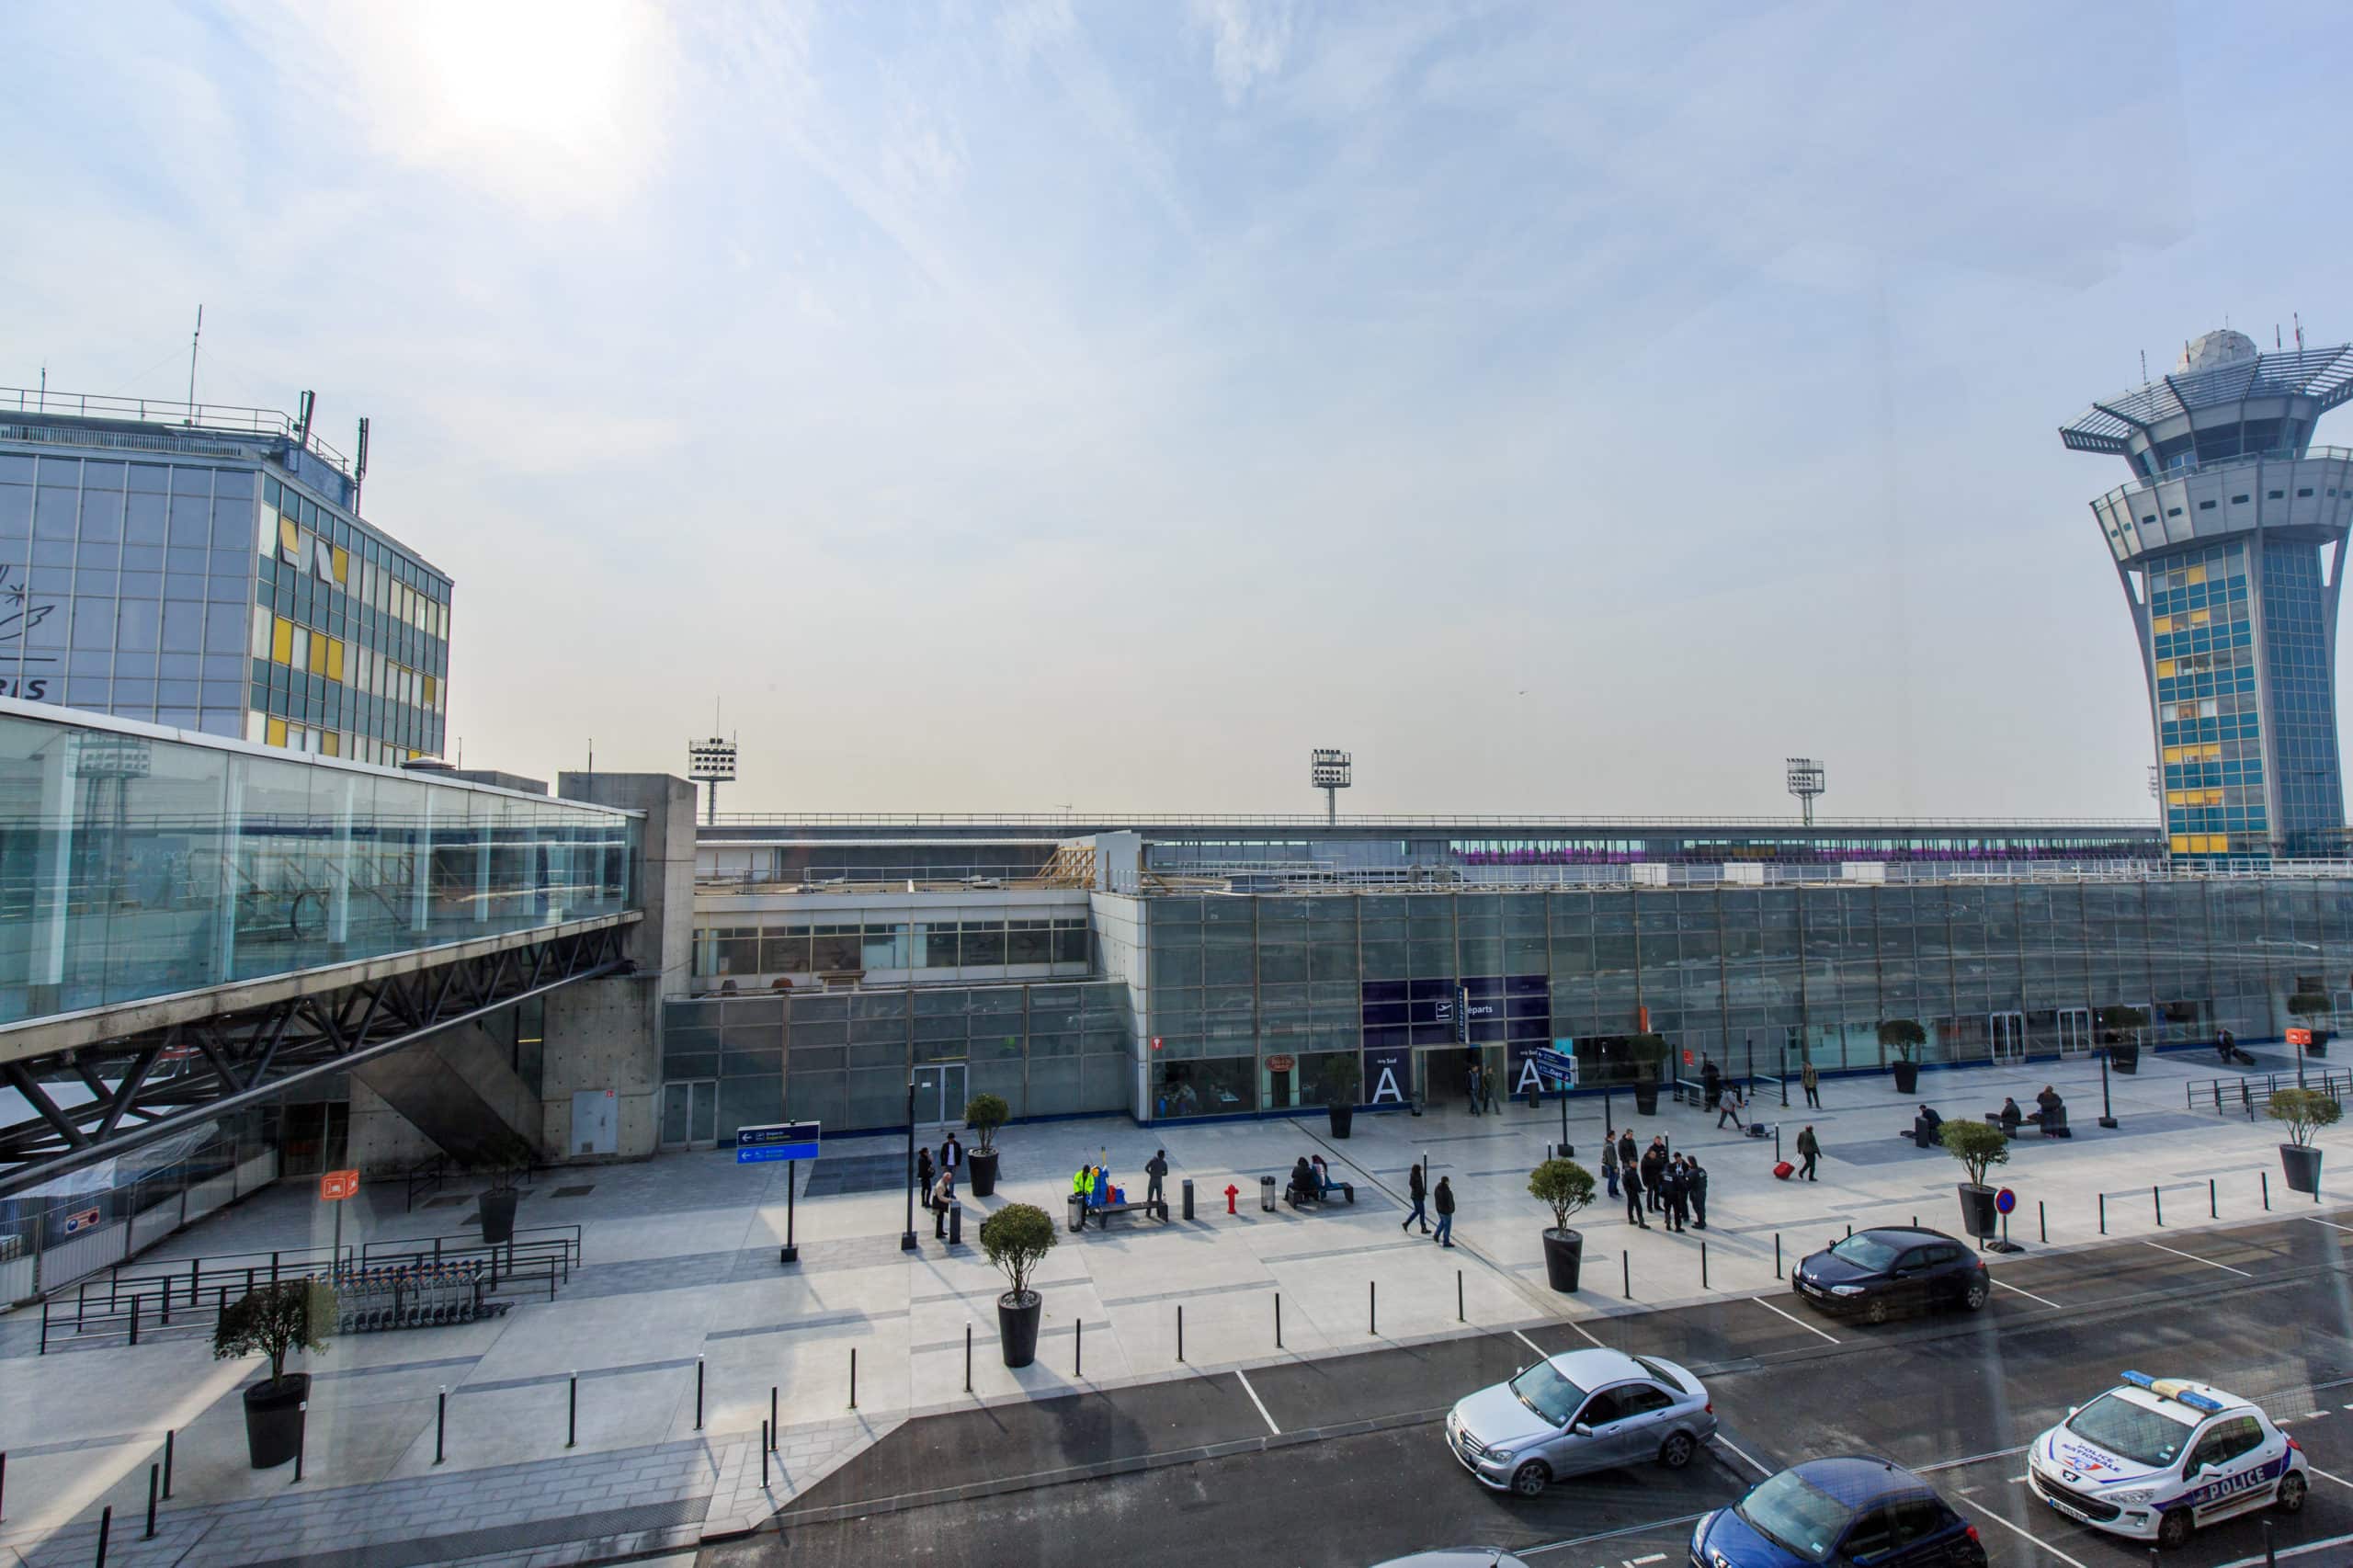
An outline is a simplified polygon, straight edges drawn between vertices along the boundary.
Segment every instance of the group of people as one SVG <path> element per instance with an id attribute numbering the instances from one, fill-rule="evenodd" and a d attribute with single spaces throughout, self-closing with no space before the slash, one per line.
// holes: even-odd
<path id="1" fill-rule="evenodd" d="M 1650 1229 L 1646 1212 L 1660 1213 L 1665 1229 L 1677 1232 L 1690 1228 L 1705 1231 L 1709 1174 L 1695 1155 L 1671 1153 L 1663 1135 L 1654 1137 L 1648 1149 L 1639 1149 L 1631 1129 L 1622 1131 L 1614 1143 L 1605 1137 L 1600 1159 L 1608 1193 L 1625 1198 L 1628 1223 Z"/>
<path id="2" fill-rule="evenodd" d="M 2064 1099 L 2047 1083 L 2035 1098 L 2038 1108 L 2035 1113 L 2023 1113 L 2014 1096 L 2006 1096 L 1995 1119 L 2006 1137 L 2015 1138 L 2021 1124 L 2038 1125 L 2047 1136 L 2056 1129 L 2065 1128 L 2067 1120 Z"/>
<path id="3" fill-rule="evenodd" d="M 1127 1202 L 1127 1189 L 1114 1183 L 1108 1171 L 1108 1151 L 1098 1150 L 1097 1161 L 1081 1165 L 1074 1173 L 1071 1192 L 1091 1209 Z M 1154 1208 L 1165 1202 L 1165 1183 L 1169 1168 L 1165 1149 L 1157 1149 L 1143 1167 L 1147 1179 L 1146 1205 Z"/>
<path id="4" fill-rule="evenodd" d="M 956 1186 L 965 1152 L 952 1131 L 938 1150 L 936 1163 L 930 1148 L 918 1149 L 915 1175 L 915 1183 L 935 1217 L 935 1238 L 945 1239 L 948 1214 L 957 1207 Z"/>
<path id="5" fill-rule="evenodd" d="M 1469 1066 L 1467 1082 L 1469 1108 L 1472 1115 L 1484 1111 L 1500 1113 L 1500 1108 L 1495 1092 L 1495 1080 L 1498 1074 L 1480 1062 L 1474 1060 Z"/>
<path id="6" fill-rule="evenodd" d="M 1433 1193 L 1427 1186 L 1426 1168 L 1424 1162 L 1416 1161 L 1410 1170 L 1408 1187 L 1412 1209 L 1400 1229 L 1409 1230 L 1418 1221 L 1424 1234 L 1433 1234 L 1438 1245 L 1452 1248 L 1451 1231 L 1456 1202 L 1449 1176 L 1440 1176 Z M 1434 1233 L 1430 1221 L 1430 1210 L 1434 1207 L 1438 1221 Z"/>

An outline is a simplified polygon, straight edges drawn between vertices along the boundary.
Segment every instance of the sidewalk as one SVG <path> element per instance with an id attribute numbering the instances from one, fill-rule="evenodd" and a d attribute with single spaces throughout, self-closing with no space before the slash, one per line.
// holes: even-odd
<path id="1" fill-rule="evenodd" d="M 1007 1172 L 995 1199 L 966 1201 L 966 1245 L 948 1250 L 918 1216 L 919 1252 L 901 1253 L 903 1137 L 831 1141 L 797 1207 L 798 1267 L 777 1264 L 785 1221 L 782 1174 L 717 1151 L 547 1174 L 523 1204 L 517 1224 L 581 1223 L 585 1262 L 553 1303 L 527 1301 L 490 1323 L 341 1338 L 304 1364 L 314 1381 L 304 1483 L 246 1467 L 237 1390 L 254 1364 L 212 1362 L 203 1328 L 35 1357 L 23 1312 L 0 1321 L 0 1449 L 9 1453 L 0 1562 L 87 1562 L 100 1506 L 114 1506 L 113 1559 L 207 1564 L 406 1542 L 402 1561 L 583 1562 L 746 1529 L 914 1415 L 1165 1380 L 1176 1371 L 1180 1308 L 1186 1371 L 1411 1344 L 1775 1289 L 1775 1237 L 1787 1263 L 1853 1225 L 1911 1221 L 1957 1231 L 1956 1163 L 1897 1138 L 1919 1096 L 1964 1118 L 2054 1082 L 2070 1104 L 2073 1141 L 2020 1140 L 1995 1178 L 2018 1193 L 2012 1233 L 2035 1256 L 2097 1242 L 2103 1192 L 2109 1237 L 2156 1236 L 2155 1187 L 2166 1228 L 2260 1218 L 2267 1171 L 2275 1219 L 2314 1209 L 2283 1190 L 2272 1124 L 2184 1111 L 2183 1084 L 2210 1066 L 2144 1057 L 2142 1074 L 2112 1083 L 2119 1130 L 2100 1131 L 2096 1063 L 1927 1073 L 1911 1101 L 1881 1078 L 1828 1080 L 1813 1122 L 1825 1150 L 1817 1184 L 1772 1180 L 1772 1150 L 1672 1101 L 1635 1125 L 1639 1141 L 1664 1131 L 1712 1174 L 1708 1232 L 1626 1231 L 1620 1205 L 1604 1197 L 1586 1217 L 1586 1290 L 1568 1299 L 1545 1288 L 1539 1236 L 1548 1216 L 1525 1192 L 1526 1174 L 1560 1131 L 1559 1108 L 1358 1116 L 1351 1140 L 1333 1142 L 1322 1118 L 1140 1130 L 1121 1119 L 1016 1126 L 1000 1136 Z M 1070 1169 L 1108 1148 L 1116 1178 L 1140 1187 L 1142 1163 L 1164 1145 L 1177 1180 L 1194 1178 L 1198 1219 L 1062 1236 L 1040 1271 L 1047 1314 L 1037 1365 L 1012 1372 L 995 1353 L 994 1302 L 1004 1283 L 975 1244 L 979 1211 L 1023 1199 L 1061 1219 Z M 303 1185 L 290 1183 L 204 1222 L 152 1257 L 314 1244 L 332 1222 Z M 404 1214 L 397 1186 L 347 1205 L 346 1241 L 459 1233 L 473 1208 L 464 1193 Z M 1318 1151 L 1358 1190 L 1354 1208 L 1260 1213 L 1257 1180 Z M 1404 1172 L 1422 1155 L 1459 1193 L 1455 1250 L 1403 1233 Z M 177 1429 L 174 1491 L 155 1542 L 141 1541 L 148 1473 L 167 1428 Z M 1570 1131 L 1579 1159 L 1597 1169 L 1602 1106 L 1576 1101 Z M 775 1386 L 781 1433 L 767 1488 L 760 1487 L 757 1438 Z M 448 1387 L 447 1460 L 433 1464 L 437 1393 Z M 1790 1157 L 1804 1111 L 1776 1107 Z M 577 1447 L 565 1448 L 573 1372 L 579 1387 Z M 704 1424 L 693 1422 L 697 1358 L 704 1368 Z M 2353 1158 L 2353 1138 L 2333 1129 L 2323 1146 Z"/>

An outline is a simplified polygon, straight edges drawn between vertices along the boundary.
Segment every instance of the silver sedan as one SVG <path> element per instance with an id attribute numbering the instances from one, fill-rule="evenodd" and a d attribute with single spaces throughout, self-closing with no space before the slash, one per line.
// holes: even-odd
<path id="1" fill-rule="evenodd" d="M 1574 1474 L 1654 1461 L 1670 1469 L 1681 1469 L 1716 1432 L 1718 1422 L 1704 1387 L 1691 1371 L 1665 1359 L 1597 1348 L 1556 1355 L 1460 1401 L 1445 1421 L 1449 1450 L 1485 1486 L 1534 1497 L 1556 1480 Z"/>

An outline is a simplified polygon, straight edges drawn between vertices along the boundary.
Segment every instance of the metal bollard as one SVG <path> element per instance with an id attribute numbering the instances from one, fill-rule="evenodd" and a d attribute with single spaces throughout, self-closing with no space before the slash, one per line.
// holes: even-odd
<path id="1" fill-rule="evenodd" d="M 780 1431 L 779 1417 L 779 1386 L 771 1385 L 771 1412 L 769 1419 L 770 1445 L 772 1449 L 779 1439 L 778 1435 Z"/>
<path id="2" fill-rule="evenodd" d="M 172 1497 L 176 1440 L 176 1431 L 167 1429 L 163 1463 L 162 1486 L 162 1495 L 165 1501 Z M 0 1455 L 0 1467 L 5 1467 L 5 1455 Z"/>
<path id="3" fill-rule="evenodd" d="M 2219 1219 L 2216 1179 L 2210 1176 L 2210 1219 Z"/>
<path id="4" fill-rule="evenodd" d="M 566 1449 L 576 1447 L 576 1426 L 578 1374 L 575 1370 L 571 1373 L 568 1388 L 568 1425 Z"/>
<path id="5" fill-rule="evenodd" d="M 1853 1233 L 1853 1228 L 1851 1222 L 1847 1222 L 1847 1238 L 1851 1239 Z"/>
<path id="6" fill-rule="evenodd" d="M 1275 1342 L 1279 1350 L 1283 1347 L 1281 1318 L 1281 1299 L 1279 1290 L 1274 1296 L 1274 1311 Z"/>
<path id="7" fill-rule="evenodd" d="M 1190 1177 L 1181 1179 L 1182 1215 L 1185 1221 L 1189 1221 L 1195 1220 L 1195 1205 L 1194 1184 Z"/>
<path id="8" fill-rule="evenodd" d="M 105 1568 L 111 1528 L 111 1505 L 103 1508 L 97 1539 L 96 1561 L 97 1568 Z"/>
<path id="9" fill-rule="evenodd" d="M 434 1462 L 437 1466 L 444 1462 L 446 1455 L 446 1415 L 448 1393 L 447 1385 L 440 1385 L 437 1399 L 436 1456 Z"/>
<path id="10" fill-rule="evenodd" d="M 1377 1320 L 1377 1282 L 1368 1280 L 1369 1297 L 1369 1335 L 1378 1337 Z"/>
<path id="11" fill-rule="evenodd" d="M 962 1244 L 961 1236 L 961 1204 L 950 1208 L 948 1214 L 948 1225 L 947 1244 L 952 1247 Z"/>
<path id="12" fill-rule="evenodd" d="M 150 1463 L 150 1482 L 143 1540 L 153 1540 L 155 1536 L 156 1515 L 160 1484 L 160 1464 Z"/>
<path id="13" fill-rule="evenodd" d="M 2108 1233 L 2105 1221 L 2105 1193 L 2098 1194 L 2099 1233 L 2104 1235 Z"/>
<path id="14" fill-rule="evenodd" d="M 696 1363 L 696 1396 L 694 1429 L 700 1430 L 704 1423 L 705 1357 L 699 1353 Z"/>
<path id="15" fill-rule="evenodd" d="M 2259 1173 L 2262 1184 L 2262 1199 L 2265 1211 L 2269 1211 L 2270 1208 L 2268 1194 L 2268 1171 Z"/>
<path id="16" fill-rule="evenodd" d="M 857 1348 L 854 1345 L 849 1351 L 849 1408 L 853 1410 L 857 1409 Z"/>
<path id="17" fill-rule="evenodd" d="M 1180 1362 L 1185 1359 L 1185 1303 L 1179 1301 L 1176 1304 L 1176 1359 Z"/>
<path id="18" fill-rule="evenodd" d="M 1774 1277 L 1778 1279 L 1783 1278 L 1781 1239 L 1779 1233 L 1775 1233 L 1774 1240 L 1775 1245 L 1775 1261 Z"/>
<path id="19" fill-rule="evenodd" d="M 2157 1186 L 2153 1184 L 2152 1190 L 2156 1228 L 2163 1228 L 2161 1191 Z"/>
<path id="20" fill-rule="evenodd" d="M 292 1483 L 297 1483 L 302 1481 L 307 1442 L 307 1401 L 298 1403 L 298 1412 L 301 1418 L 298 1426 L 298 1443 Z"/>
<path id="21" fill-rule="evenodd" d="M 1621 1254 L 1622 1292 L 1624 1299 L 1631 1300 L 1631 1254 Z"/>
<path id="22" fill-rule="evenodd" d="M 1707 1243 L 1703 1240 L 1699 1244 L 1699 1267 L 1703 1290 L 1709 1289 L 1707 1256 Z"/>
<path id="23" fill-rule="evenodd" d="M 5 1450 L 0 1450 L 0 1522 L 5 1522 L 5 1487 L 6 1454 Z"/>
<path id="24" fill-rule="evenodd" d="M 1457 1270 L 1458 1295 L 1458 1322 L 1467 1322 L 1464 1306 L 1464 1289 L 1462 1270 Z"/>
<path id="25" fill-rule="evenodd" d="M 2273 1527 L 2271 1521 L 2265 1519 L 2262 1523 L 2262 1530 L 2266 1568 L 2276 1568 L 2277 1560 L 2274 1548 L 2273 1536 Z"/>
<path id="26" fill-rule="evenodd" d="M 760 1446 L 760 1454 L 762 1468 L 762 1490 L 767 1490 L 769 1483 L 769 1457 L 771 1442 L 769 1428 L 765 1420 L 762 1424 Z"/>
<path id="27" fill-rule="evenodd" d="M 1083 1379 L 1083 1319 L 1075 1319 L 1074 1324 L 1074 1377 Z"/>
<path id="28" fill-rule="evenodd" d="M 968 1320 L 965 1335 L 965 1369 L 964 1391 L 968 1393 L 972 1392 L 972 1377 L 973 1324 Z"/>
<path id="29" fill-rule="evenodd" d="M 2044 1200 L 2038 1200 L 2038 1213 L 2039 1233 L 2041 1243 L 2048 1243 L 2046 1206 Z"/>

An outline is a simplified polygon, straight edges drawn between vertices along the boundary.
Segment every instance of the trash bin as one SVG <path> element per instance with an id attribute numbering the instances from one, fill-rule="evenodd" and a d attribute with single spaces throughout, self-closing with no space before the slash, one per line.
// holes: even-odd
<path id="1" fill-rule="evenodd" d="M 1270 1175 L 1260 1177 L 1260 1204 L 1262 1211 L 1272 1212 L 1276 1211 L 1276 1179 Z"/>
<path id="2" fill-rule="evenodd" d="M 1085 1199 L 1082 1195 L 1074 1193 L 1067 1198 L 1068 1211 L 1067 1227 L 1070 1232 L 1074 1233 L 1083 1231 L 1085 1215 Z"/>
<path id="3" fill-rule="evenodd" d="M 1195 1219 L 1194 1184 L 1191 1178 L 1182 1178 L 1181 1183 L 1181 1196 L 1182 1216 L 1188 1222 Z"/>

